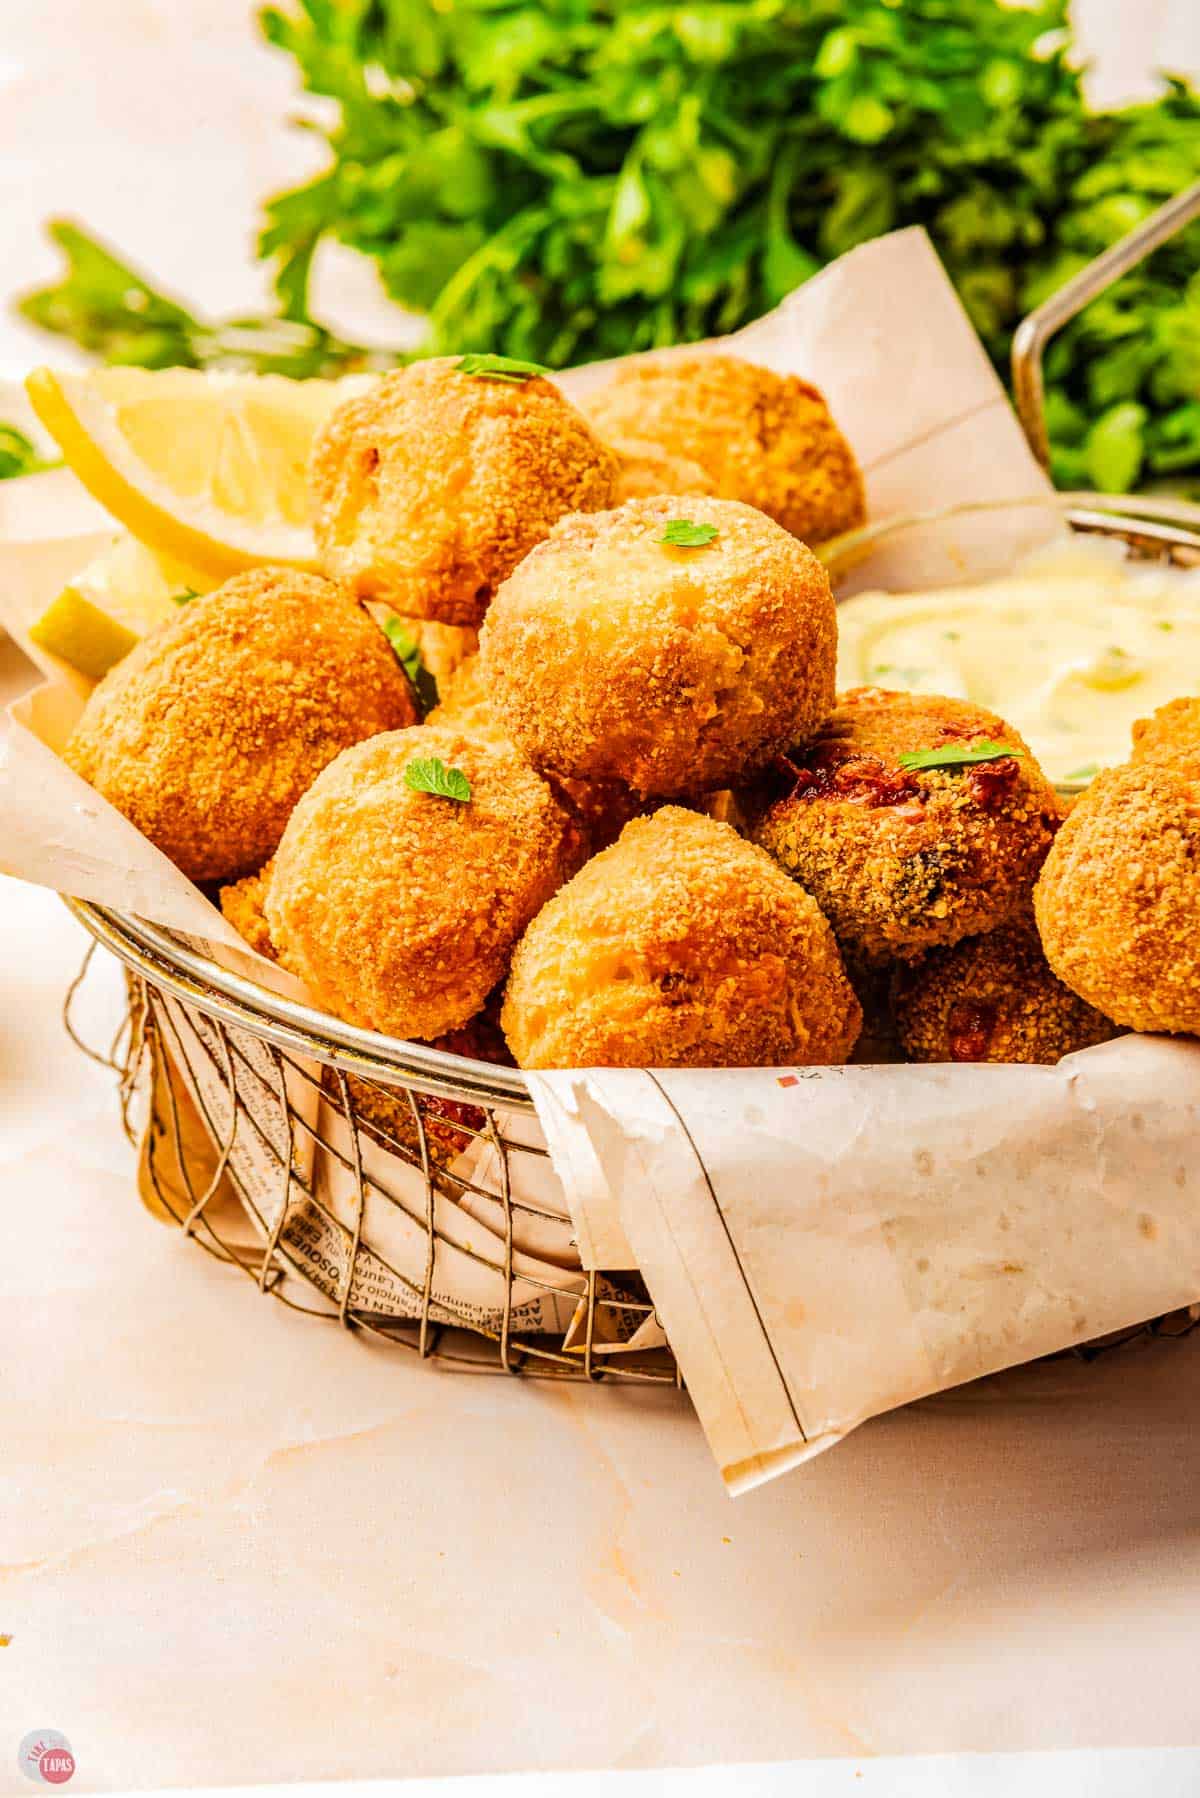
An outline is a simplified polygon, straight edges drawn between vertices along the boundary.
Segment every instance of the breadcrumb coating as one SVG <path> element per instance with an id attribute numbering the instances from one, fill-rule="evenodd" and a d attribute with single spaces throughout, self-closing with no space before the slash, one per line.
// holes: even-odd
<path id="1" fill-rule="evenodd" d="M 1157 709 L 1150 718 L 1138 720 L 1133 725 L 1131 762 L 1136 765 L 1151 759 L 1165 758 L 1173 762 L 1200 757 L 1200 697 L 1181 697 L 1167 703 Z"/>
<path id="2" fill-rule="evenodd" d="M 862 1016 L 828 926 L 815 902 L 726 824 L 670 805 L 627 825 L 617 844 L 591 860 L 534 919 L 515 953 L 502 1013 L 504 1032 L 521 1067 L 639 1066 L 658 1067 L 811 1065 L 845 1061 L 858 1033 Z"/>
<path id="3" fill-rule="evenodd" d="M 421 1164 L 421 1132 L 409 1097 L 347 1073 L 347 1086 L 358 1119 L 385 1148 L 399 1148 L 416 1166 Z M 477 1106 L 432 1095 L 423 1095 L 418 1099 L 429 1162 L 443 1169 L 466 1148 L 473 1135 L 486 1129 L 486 1114 Z M 220 906 L 225 917 L 251 947 L 272 961 L 281 962 L 265 914 L 265 900 L 274 864 L 272 860 L 256 873 L 220 890 Z M 447 1053 L 509 1066 L 514 1065 L 499 1025 L 499 993 L 491 995 L 483 1010 L 463 1027 L 432 1040 L 428 1045 Z M 340 1105 L 341 1084 L 334 1069 L 322 1069 L 322 1088 Z"/>
<path id="4" fill-rule="evenodd" d="M 612 443 L 626 438 L 654 444 L 671 456 L 698 464 L 714 483 L 717 495 L 756 506 L 804 542 L 820 542 L 861 524 L 866 516 L 863 479 L 853 452 L 835 423 L 819 390 L 793 375 L 784 376 L 731 355 L 697 352 L 639 357 L 581 402 L 598 435 Z"/>
<path id="5" fill-rule="evenodd" d="M 365 737 L 411 724 L 416 716 L 411 690 L 385 638 L 347 589 L 316 576 L 260 567 L 183 606 L 178 617 L 146 638 L 97 685 L 66 748 L 66 760 L 195 882 L 229 881 L 261 866 L 273 852 L 296 801 L 341 750 Z"/>
<path id="6" fill-rule="evenodd" d="M 481 666 L 506 732 L 542 771 L 566 779 L 622 782 L 645 796 L 674 797 L 729 785 L 734 778 L 765 763 L 785 745 L 811 737 L 833 704 L 836 660 L 836 615 L 827 575 L 814 555 L 763 514 L 736 501 L 699 497 L 686 501 L 687 521 L 716 528 L 716 538 L 699 548 L 681 548 L 662 542 L 667 522 L 680 515 L 680 500 L 663 497 L 628 502 L 617 510 L 567 518 L 529 555 L 500 591 L 481 635 Z"/>
<path id="7" fill-rule="evenodd" d="M 337 758 L 298 804 L 280 845 L 265 904 L 270 936 L 322 1005 L 348 1022 L 405 1037 L 431 1038 L 469 1023 L 506 972 L 511 949 L 531 918 L 580 862 L 581 832 L 550 790 L 509 744 L 453 727 L 428 724 L 374 738 Z M 414 757 L 436 758 L 467 775 L 472 797 L 464 804 L 406 786 L 404 772 Z"/>
<path id="8" fill-rule="evenodd" d="M 902 959 L 990 930 L 1014 916 L 1025 902 L 1060 820 L 1056 795 L 1019 735 L 993 713 L 963 701 L 862 687 L 846 693 L 816 742 L 778 763 L 779 797 L 767 808 L 753 835 L 818 900 L 844 949 L 868 962 Z M 900 766 L 901 754 L 944 746 L 966 748 L 987 740 L 1009 745 L 1019 754 L 972 766 L 909 771 Z"/>
<path id="9" fill-rule="evenodd" d="M 368 391 L 349 400 L 333 414 L 314 442 L 310 465 L 315 537 L 325 570 L 348 582 L 361 597 L 388 601 L 401 615 L 477 627 L 500 583 L 566 512 L 598 510 L 613 503 L 618 469 L 616 456 L 595 437 L 584 418 L 549 380 L 501 381 L 461 373 L 458 358 L 435 358 L 385 375 Z"/>
<path id="10" fill-rule="evenodd" d="M 236 882 L 221 887 L 218 896 L 220 909 L 227 922 L 238 932 L 250 947 L 268 960 L 279 962 L 279 957 L 271 936 L 265 913 L 265 901 L 274 865 L 273 857 L 259 869 Z"/>
<path id="11" fill-rule="evenodd" d="M 578 820 L 593 852 L 611 845 L 631 818 L 646 812 L 652 802 L 644 801 L 622 783 L 556 779 L 550 775 L 549 782 L 557 797 Z M 427 723 L 454 723 L 458 728 L 508 739 L 492 705 L 489 680 L 478 655 L 465 661 L 441 687 L 438 706 L 429 714 Z"/>
<path id="12" fill-rule="evenodd" d="M 1036 916 L 1046 958 L 1054 971 L 1077 995 L 1115 1021 L 1140 1031 L 1200 1033 L 1200 772 L 1194 762 L 1177 767 L 1160 757 L 1100 773 L 1063 823 L 1034 892 Z"/>
<path id="13" fill-rule="evenodd" d="M 609 446 L 618 455 L 619 471 L 614 504 L 621 504 L 632 498 L 647 498 L 662 495 L 712 495 L 716 493 L 716 481 L 696 461 L 653 442 L 630 437 L 609 441 Z"/>
<path id="14" fill-rule="evenodd" d="M 912 967 L 897 966 L 893 982 L 893 1005 L 899 1039 L 908 1058 L 916 1062 L 981 1062 L 1053 1064 L 1072 1052 L 1110 1040 L 1120 1033 L 1117 1027 L 1063 984 L 1047 965 L 1031 912 L 991 932 L 930 953 Z"/>

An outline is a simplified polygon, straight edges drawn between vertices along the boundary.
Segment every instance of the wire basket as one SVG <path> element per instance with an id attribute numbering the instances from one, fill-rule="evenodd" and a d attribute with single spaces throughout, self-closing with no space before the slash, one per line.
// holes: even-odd
<path id="1" fill-rule="evenodd" d="M 141 1154 L 141 1184 L 146 1202 L 220 1260 L 244 1271 L 261 1291 L 308 1315 L 330 1319 L 456 1367 L 575 1378 L 681 1384 L 639 1274 L 584 1272 L 571 1242 L 569 1216 L 555 1201 L 549 1156 L 520 1073 L 375 1035 L 276 997 L 155 927 L 82 902 L 67 901 L 96 942 L 116 954 L 127 969 L 128 1010 L 117 1041 L 102 1055 L 80 1039 L 70 1019 L 87 963 L 67 996 L 66 1021 L 75 1044 L 118 1074 L 125 1132 Z M 531 1251 L 539 1236 L 553 1235 L 558 1265 Z"/>
<path id="2" fill-rule="evenodd" d="M 216 963 L 203 949 L 134 918 L 80 901 L 67 901 L 92 938 L 126 964 L 130 1004 L 124 1041 L 105 1058 L 119 1074 L 126 1128 L 141 1151 L 141 1185 L 145 1201 L 213 1254 L 248 1274 L 261 1291 L 296 1309 L 370 1334 L 452 1367 L 585 1379 L 681 1384 L 679 1371 L 637 1270 L 602 1274 L 583 1270 L 525 1080 L 521 1072 L 364 1031 L 272 992 Z M 1025 323 L 1017 338 L 1016 387 L 1030 444 L 1045 458 L 1039 358 L 1049 331 L 1200 209 L 1199 187 L 1164 210 Z M 1132 554 L 1200 566 L 1200 509 L 1182 502 L 1075 495 L 1054 500 L 1075 530 L 1121 539 Z M 855 534 L 842 549 L 851 558 L 883 533 L 927 520 L 892 520 Z M 1190 1313 L 1121 1334 L 1185 1334 L 1195 1322 Z M 139 1128 L 132 1121 L 135 1096 L 144 1104 Z"/>

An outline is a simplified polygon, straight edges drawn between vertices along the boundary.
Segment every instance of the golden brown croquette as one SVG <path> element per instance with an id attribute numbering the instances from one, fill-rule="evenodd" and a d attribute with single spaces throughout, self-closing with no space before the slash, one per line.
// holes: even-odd
<path id="1" fill-rule="evenodd" d="M 1054 1064 L 1067 1054 L 1107 1041 L 1119 1033 L 1118 1028 L 1064 985 L 1052 972 L 1044 956 L 1031 913 L 984 935 L 967 938 L 949 948 L 934 949 L 913 966 L 897 965 L 893 982 L 893 1008 L 900 1043 L 909 1059 L 916 1062 L 985 1062 Z"/>
<path id="2" fill-rule="evenodd" d="M 221 886 L 218 897 L 221 911 L 226 920 L 257 953 L 272 961 L 278 962 L 279 957 L 271 937 L 265 914 L 265 902 L 274 864 L 273 857 L 258 870 L 236 882 Z"/>
<path id="3" fill-rule="evenodd" d="M 322 1005 L 349 1022 L 407 1037 L 431 1038 L 469 1023 L 505 973 L 511 949 L 528 922 L 580 861 L 581 832 L 550 790 L 513 748 L 497 738 L 429 724 L 375 738 L 336 759 L 298 804 L 280 844 L 265 906 L 271 937 Z M 412 788 L 405 779 L 415 760 L 434 760 L 465 775 L 471 792 L 466 803 Z"/>
<path id="4" fill-rule="evenodd" d="M 1075 993 L 1109 1017 L 1136 1030 L 1194 1034 L 1200 1032 L 1200 772 L 1193 761 L 1177 767 L 1160 757 L 1100 773 L 1063 823 L 1035 889 L 1036 916 L 1045 954 L 1052 969 Z"/>
<path id="5" fill-rule="evenodd" d="M 623 438 L 609 443 L 619 459 L 619 471 L 614 505 L 632 498 L 647 498 L 662 495 L 714 495 L 717 483 L 697 462 L 651 441 Z"/>
<path id="6" fill-rule="evenodd" d="M 618 462 L 553 383 L 540 377 L 522 381 L 493 380 L 461 371 L 459 358 L 435 358 L 383 376 L 374 387 L 337 408 L 314 442 L 310 468 L 315 534 L 323 566 L 365 598 L 387 601 L 399 614 L 470 627 L 478 626 L 499 584 L 564 513 L 595 510 L 613 503 Z"/>
<path id="7" fill-rule="evenodd" d="M 963 701 L 862 687 L 846 693 L 814 745 L 783 758 L 775 768 L 779 795 L 762 816 L 754 837 L 818 900 L 845 950 L 870 962 L 910 958 L 1002 924 L 1023 906 L 1060 820 L 1055 794 L 1021 738 L 993 713 Z M 1014 754 L 970 765 L 910 769 L 901 764 L 903 754 L 941 749 L 961 752 L 989 741 L 1011 747 Z"/>
<path id="8" fill-rule="evenodd" d="M 785 745 L 811 736 L 833 705 L 837 620 L 826 571 L 809 551 L 759 511 L 735 501 L 698 497 L 685 501 L 686 522 L 714 535 L 697 547 L 676 547 L 663 539 L 669 522 L 680 517 L 681 501 L 661 497 L 628 502 L 617 510 L 563 519 L 503 585 L 481 635 L 481 666 L 504 730 L 541 770 L 567 780 L 621 781 L 645 796 L 677 796 L 729 785 L 734 778 L 764 764 Z"/>
<path id="9" fill-rule="evenodd" d="M 728 826 L 676 806 L 628 824 L 616 845 L 591 860 L 534 919 L 515 953 L 502 1013 L 503 1028 L 520 1066 L 528 1068 L 596 1066 L 763 1066 L 844 1062 L 862 1021 L 831 932 L 814 901 Z"/>
<path id="10" fill-rule="evenodd" d="M 641 799 L 622 783 L 559 779 L 548 775 L 549 783 L 561 802 L 577 819 L 593 852 L 611 845 L 631 818 L 644 813 L 652 803 Z M 479 657 L 468 658 L 441 688 L 438 706 L 429 714 L 428 723 L 452 723 L 458 728 L 508 739 L 493 707 L 487 677 Z"/>
<path id="11" fill-rule="evenodd" d="M 347 1073 L 347 1087 L 357 1119 L 383 1147 L 399 1147 L 414 1164 L 421 1165 L 422 1129 L 418 1124 L 410 1097 Z M 486 1125 L 486 1115 L 476 1106 L 425 1094 L 418 1099 L 428 1160 L 435 1166 L 446 1167 Z M 225 917 L 251 947 L 272 961 L 280 961 L 265 915 L 265 900 L 274 864 L 272 860 L 256 873 L 220 890 L 220 906 Z M 428 1045 L 443 1052 L 509 1066 L 514 1065 L 499 1024 L 500 994 L 491 994 L 483 1010 L 461 1028 L 432 1040 Z M 336 1104 L 342 1102 L 341 1086 L 334 1068 L 322 1070 L 322 1086 Z"/>
<path id="12" fill-rule="evenodd" d="M 821 542 L 862 523 L 865 517 L 864 481 L 852 450 L 833 420 L 821 392 L 793 375 L 784 376 L 731 355 L 699 352 L 638 357 L 581 402 L 600 437 L 614 443 L 626 438 L 653 443 L 671 456 L 698 464 L 714 483 L 717 495 L 755 505 L 804 542 Z"/>
<path id="13" fill-rule="evenodd" d="M 411 724 L 417 716 L 410 688 L 385 638 L 347 589 L 315 576 L 264 567 L 239 576 L 182 608 L 178 617 L 143 641 L 99 683 L 65 749 L 68 762 L 196 882 L 231 881 L 261 866 L 274 850 L 295 802 L 339 751 L 365 737 Z"/>
<path id="14" fill-rule="evenodd" d="M 1151 717 L 1139 720 L 1133 725 L 1131 762 L 1137 765 L 1149 759 L 1165 758 L 1174 762 L 1200 758 L 1200 698 L 1182 696 L 1158 708 Z"/>

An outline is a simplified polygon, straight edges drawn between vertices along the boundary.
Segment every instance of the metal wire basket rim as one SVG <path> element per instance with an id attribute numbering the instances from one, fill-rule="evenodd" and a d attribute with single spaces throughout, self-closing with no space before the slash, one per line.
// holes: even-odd
<path id="1" fill-rule="evenodd" d="M 534 1107 L 524 1075 L 517 1070 L 460 1056 L 348 1024 L 330 1014 L 280 996 L 265 987 L 181 946 L 160 928 L 141 919 L 87 901 L 67 897 L 64 902 L 88 932 L 132 970 L 173 997 L 226 1024 L 246 1028 L 276 1046 L 372 1080 L 384 1072 L 420 1092 L 439 1097 L 532 1112 Z"/>
<path id="2" fill-rule="evenodd" d="M 1110 495 L 1082 490 L 1073 492 L 1047 492 L 1007 498 L 960 502 L 951 506 L 890 515 L 825 542 L 816 552 L 832 576 L 844 570 L 842 565 L 909 529 L 978 515 L 1039 508 L 1059 514 L 1067 525 L 1082 533 L 1122 537 L 1132 533 L 1168 548 L 1179 547 L 1200 551 L 1200 505 L 1174 495 Z"/>

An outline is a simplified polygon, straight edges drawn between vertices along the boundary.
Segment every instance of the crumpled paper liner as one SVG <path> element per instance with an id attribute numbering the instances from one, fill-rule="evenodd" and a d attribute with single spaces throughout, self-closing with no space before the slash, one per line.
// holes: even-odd
<path id="1" fill-rule="evenodd" d="M 922 1396 L 1125 1328 L 1200 1299 L 1200 1178 L 1192 1164 L 1200 1104 L 1200 1042 L 1128 1035 L 1046 1067 L 958 1065 L 771 1070 L 549 1072 L 528 1075 L 586 1244 L 627 1245 L 645 1276 L 729 1490 L 739 1493 L 831 1446 L 866 1418 Z M 591 1177 L 572 1186 L 570 1170 L 580 1167 Z"/>

